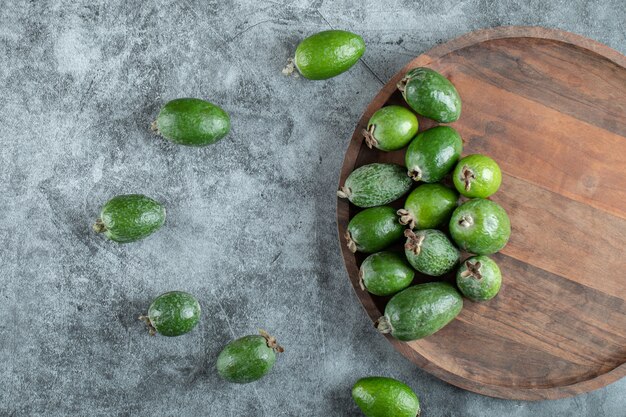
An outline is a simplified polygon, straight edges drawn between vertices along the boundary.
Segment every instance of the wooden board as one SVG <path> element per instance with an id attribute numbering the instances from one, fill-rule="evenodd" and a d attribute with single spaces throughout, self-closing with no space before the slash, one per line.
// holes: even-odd
<path id="1" fill-rule="evenodd" d="M 389 161 L 404 164 L 404 151 L 388 153 L 365 148 L 361 133 L 371 115 L 385 104 L 405 104 L 395 86 L 409 69 L 423 65 L 440 71 L 455 84 L 463 100 L 462 118 L 453 124 L 465 141 L 464 154 L 483 153 L 495 158 L 503 170 L 503 184 L 493 198 L 508 211 L 513 226 L 510 242 L 501 253 L 493 256 L 503 271 L 503 287 L 496 299 L 485 303 L 466 302 L 462 313 L 451 324 L 431 337 L 408 343 L 387 339 L 406 357 L 425 370 L 454 385 L 486 395 L 504 398 L 532 400 L 562 398 L 599 388 L 626 376 L 626 57 L 597 42 L 563 31 L 526 27 L 503 27 L 471 33 L 439 46 L 413 60 L 387 83 L 362 115 L 346 153 L 340 180 L 341 185 L 354 168 L 375 161 Z M 366 311 L 373 320 L 381 316 L 387 299 L 372 296 L 358 288 L 358 268 L 365 256 L 348 251 L 343 237 L 348 221 L 359 210 L 342 199 L 336 202 L 339 236 L 349 277 Z M 435 123 L 420 117 L 420 131 Z M 415 283 L 428 281 L 428 277 L 418 276 Z"/>

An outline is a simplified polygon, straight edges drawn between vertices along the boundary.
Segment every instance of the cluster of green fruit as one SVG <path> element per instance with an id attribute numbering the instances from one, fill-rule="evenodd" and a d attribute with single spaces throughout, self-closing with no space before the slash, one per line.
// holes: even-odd
<path id="1" fill-rule="evenodd" d="M 168 102 L 161 110 L 151 126 L 152 130 L 173 143 L 197 147 L 213 144 L 225 137 L 230 132 L 230 118 L 228 113 L 215 104 L 196 98 L 180 98 Z M 145 238 L 160 229 L 166 218 L 166 208 L 156 200 L 141 194 L 129 194 L 114 197 L 103 206 L 99 217 L 93 226 L 94 231 L 103 234 L 111 240 L 120 243 L 132 242 Z M 295 64 L 302 75 L 310 79 L 323 79 L 335 76 L 347 70 L 356 63 L 364 52 L 365 44 L 360 36 L 344 31 L 324 31 L 303 40 L 296 50 Z M 276 354 L 284 351 L 274 338 L 261 329 L 260 335 L 249 335 L 228 343 L 218 357 L 216 366 L 219 374 L 227 381 L 239 383 L 248 383 L 259 379 L 271 370 L 276 360 Z M 171 291 L 158 296 L 150 306 L 147 314 L 138 318 L 147 324 L 150 335 L 179 336 L 191 331 L 199 323 L 201 311 L 199 302 L 193 295 L 180 291 Z"/>
<path id="2" fill-rule="evenodd" d="M 449 126 L 437 126 L 417 134 L 418 122 L 416 115 L 404 106 L 391 105 L 382 108 L 373 114 L 363 132 L 366 145 L 384 151 L 400 150 L 408 145 L 405 155 L 406 168 L 392 163 L 374 163 L 362 166 L 352 172 L 337 193 L 338 197 L 347 199 L 357 207 L 364 208 L 350 220 L 345 236 L 347 247 L 353 252 L 371 253 L 361 264 L 359 274 L 361 288 L 377 296 L 393 296 L 387 304 L 383 316 L 376 323 L 378 330 L 404 341 L 416 340 L 433 334 L 451 322 L 461 311 L 464 302 L 455 287 L 445 282 L 432 282 L 411 286 L 416 270 L 425 275 L 439 277 L 453 270 L 461 259 L 461 249 L 474 255 L 463 261 L 456 274 L 457 288 L 468 298 L 475 301 L 490 300 L 500 291 L 502 274 L 496 263 L 487 256 L 500 250 L 507 244 L 511 230 L 508 215 L 500 205 L 486 198 L 498 191 L 502 178 L 498 164 L 486 155 L 471 155 L 461 158 L 464 143 L 457 131 Z M 449 80 L 432 69 L 417 68 L 408 72 L 398 85 L 406 102 L 416 113 L 442 123 L 454 122 L 460 117 L 461 101 L 456 88 Z M 415 180 L 423 183 L 409 193 L 402 209 L 396 210 L 388 204 L 402 197 L 411 190 Z M 383 250 L 405 236 L 404 254 Z M 454 190 L 441 183 L 451 173 Z M 438 228 L 447 226 L 451 239 Z M 459 205 L 460 194 L 466 200 Z"/>

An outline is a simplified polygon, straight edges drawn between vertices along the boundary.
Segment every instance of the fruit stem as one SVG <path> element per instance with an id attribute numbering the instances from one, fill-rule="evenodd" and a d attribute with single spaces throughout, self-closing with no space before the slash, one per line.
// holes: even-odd
<path id="1" fill-rule="evenodd" d="M 417 166 L 408 170 L 407 175 L 412 179 L 415 181 L 420 181 L 422 177 L 422 170 L 418 167 Z"/>
<path id="2" fill-rule="evenodd" d="M 150 126 L 151 130 L 157 134 L 159 134 L 159 132 L 157 120 L 154 120 L 151 124 Z"/>
<path id="3" fill-rule="evenodd" d="M 149 332 L 149 333 L 151 336 L 155 336 L 157 332 L 150 319 L 147 315 L 140 315 L 138 319 L 142 321 L 147 325 Z"/>
<path id="4" fill-rule="evenodd" d="M 403 225 L 408 225 L 410 229 L 414 229 L 416 225 L 416 221 L 415 218 L 408 210 L 404 209 L 400 209 L 397 211 L 397 215 L 400 216 L 399 223 Z"/>
<path id="5" fill-rule="evenodd" d="M 347 198 L 349 199 L 351 195 L 351 191 L 350 188 L 349 188 L 344 185 L 337 191 L 337 197 L 342 198 Z"/>
<path id="6" fill-rule="evenodd" d="M 284 352 L 284 348 L 278 344 L 276 338 L 268 334 L 265 330 L 259 328 L 259 332 L 261 336 L 265 338 L 268 347 L 274 350 L 275 353 L 280 353 Z"/>
<path id="7" fill-rule="evenodd" d="M 95 232 L 98 233 L 102 233 L 106 231 L 107 229 L 105 225 L 101 219 L 99 218 L 98 218 L 92 227 Z"/>
<path id="8" fill-rule="evenodd" d="M 473 263 L 468 260 L 468 261 L 464 262 L 467 269 L 461 273 L 461 277 L 465 278 L 468 277 L 472 277 L 478 280 L 482 280 L 482 275 L 480 271 L 482 266 L 480 262 L 478 261 L 474 263 Z"/>
<path id="9" fill-rule="evenodd" d="M 405 243 L 405 249 L 412 251 L 415 255 L 419 255 L 421 251 L 421 247 L 425 239 L 425 235 L 423 234 L 416 235 L 412 230 L 406 229 L 404 233 L 405 237 L 406 237 L 410 240 Z"/>
<path id="10" fill-rule="evenodd" d="M 473 226 L 473 219 L 471 216 L 467 215 L 463 215 L 459 221 L 459 225 L 463 227 L 470 227 L 472 224 Z"/>
<path id="11" fill-rule="evenodd" d="M 387 316 L 383 316 L 374 322 L 374 324 L 375 328 L 381 333 L 383 334 L 387 334 L 393 332 L 393 328 Z"/>
<path id="12" fill-rule="evenodd" d="M 474 172 L 466 165 L 464 165 L 462 169 L 461 176 L 461 178 L 464 182 L 466 191 L 470 191 L 471 187 L 472 180 L 476 179 Z"/>
<path id="13" fill-rule="evenodd" d="M 290 57 L 287 61 L 287 64 L 283 70 L 281 71 L 283 75 L 289 76 L 293 75 L 294 77 L 298 77 L 298 74 L 294 71 L 296 70 L 295 59 Z"/>
<path id="14" fill-rule="evenodd" d="M 397 87 L 399 91 L 403 94 L 404 94 L 406 86 L 410 78 L 405 76 L 397 83 Z"/>
<path id="15" fill-rule="evenodd" d="M 354 253 L 357 251 L 357 247 L 355 242 L 353 240 L 349 231 L 346 231 L 345 235 L 343 236 L 345 237 L 348 249 L 353 253 Z"/>
<path id="16" fill-rule="evenodd" d="M 364 270 L 361 268 L 360 267 L 358 275 L 359 279 L 359 285 L 361 289 L 361 290 L 366 291 L 366 288 L 364 282 Z"/>
<path id="17" fill-rule="evenodd" d="M 368 129 L 363 129 L 362 132 L 366 144 L 368 148 L 372 149 L 372 148 L 377 146 L 378 142 L 374 135 L 375 127 L 377 127 L 373 124 L 368 127 Z"/>

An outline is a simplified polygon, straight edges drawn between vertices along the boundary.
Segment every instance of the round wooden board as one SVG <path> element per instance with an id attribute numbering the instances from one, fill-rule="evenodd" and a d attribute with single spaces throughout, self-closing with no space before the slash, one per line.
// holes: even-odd
<path id="1" fill-rule="evenodd" d="M 343 163 L 340 185 L 356 167 L 373 162 L 395 162 L 404 165 L 404 151 L 388 153 L 365 148 L 361 132 L 371 115 L 385 104 L 405 104 L 395 85 L 409 69 L 423 65 L 441 72 L 455 84 L 463 100 L 462 117 L 453 124 L 465 141 L 464 154 L 483 153 L 495 158 L 503 170 L 503 184 L 492 198 L 508 211 L 512 225 L 511 240 L 502 252 L 493 256 L 503 271 L 503 288 L 495 299 L 481 304 L 467 301 L 459 317 L 433 336 L 406 344 L 387 337 L 402 354 L 423 369 L 452 384 L 474 392 L 502 398 L 532 400 L 561 398 L 600 388 L 626 375 L 626 114 L 626 57 L 603 45 L 575 34 L 535 27 L 504 27 L 474 32 L 443 44 L 414 59 L 385 85 L 366 110 L 356 128 Z M 352 253 L 346 248 L 344 236 L 348 221 L 359 210 L 342 199 L 336 202 L 339 236 L 349 277 L 366 311 L 373 320 L 382 315 L 387 298 L 374 297 L 358 288 L 358 268 L 365 255 Z M 420 117 L 420 131 L 435 123 Z M 433 280 L 419 275 L 414 283 Z"/>

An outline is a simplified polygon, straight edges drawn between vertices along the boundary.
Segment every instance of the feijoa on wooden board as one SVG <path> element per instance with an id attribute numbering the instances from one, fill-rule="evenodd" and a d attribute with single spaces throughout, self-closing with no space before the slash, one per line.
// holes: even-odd
<path id="1" fill-rule="evenodd" d="M 388 339 L 410 361 L 454 385 L 489 396 L 531 400 L 561 398 L 596 389 L 626 375 L 626 306 L 626 289 L 621 276 L 612 273 L 622 268 L 622 260 L 614 256 L 626 243 L 626 210 L 623 204 L 626 192 L 626 167 L 616 155 L 626 154 L 626 120 L 617 109 L 626 108 L 626 57 L 591 40 L 557 30 L 522 27 L 506 27 L 475 32 L 436 47 L 412 61 L 383 87 L 356 125 L 345 156 L 339 183 L 356 167 L 372 163 L 404 163 L 404 151 L 382 152 L 365 146 L 362 133 L 372 115 L 384 105 L 406 105 L 396 85 L 411 68 L 430 67 L 452 81 L 463 100 L 462 116 L 450 125 L 464 138 L 463 155 L 481 154 L 490 156 L 501 167 L 502 185 L 490 198 L 507 210 L 512 230 L 508 243 L 492 257 L 502 271 L 503 286 L 496 297 L 486 302 L 467 302 L 456 320 L 434 335 L 408 343 Z M 345 249 L 343 253 L 348 273 L 358 297 L 373 321 L 382 315 L 387 299 L 360 290 L 358 269 L 365 256 Z M 337 200 L 338 225 L 342 243 L 348 221 L 359 210 L 343 200 Z M 436 126 L 432 120 L 418 116 L 421 131 Z M 452 282 L 455 277 L 449 272 L 443 279 Z M 415 283 L 427 280 L 416 273 Z M 530 121 L 527 114 L 539 115 Z M 388 250 L 398 250 L 399 242 Z M 390 204 L 398 210 L 400 202 Z M 495 359 L 485 363 L 485 356 Z"/>

